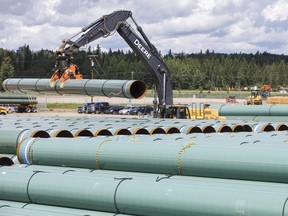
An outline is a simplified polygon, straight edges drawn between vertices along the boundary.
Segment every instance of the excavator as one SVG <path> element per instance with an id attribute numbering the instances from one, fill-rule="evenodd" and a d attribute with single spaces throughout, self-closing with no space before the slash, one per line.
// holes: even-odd
<path id="1" fill-rule="evenodd" d="M 171 109 L 177 109 L 173 103 L 173 99 L 172 82 L 169 71 L 161 55 L 156 48 L 150 41 L 140 26 L 136 22 L 132 15 L 132 12 L 127 10 L 119 10 L 103 16 L 80 30 L 81 31 L 70 38 L 62 40 L 60 47 L 56 51 L 58 57 L 55 65 L 56 69 L 50 80 L 50 85 L 53 87 L 58 78 L 60 82 L 60 87 L 63 87 L 66 80 L 69 79 L 82 79 L 82 76 L 77 67 L 73 62 L 73 55 L 77 53 L 80 48 L 102 37 L 105 38 L 112 35 L 116 32 L 122 37 L 134 52 L 142 61 L 152 76 L 155 86 L 155 94 L 153 102 L 154 110 L 154 117 L 160 116 L 160 117 L 165 118 L 171 111 Z M 127 21 L 130 18 L 136 27 L 137 33 Z M 190 112 L 187 107 L 186 113 Z M 76 37 L 76 40 L 71 40 Z"/>
<path id="2" fill-rule="evenodd" d="M 50 84 L 52 88 L 55 84 L 56 80 L 60 80 L 60 87 L 63 87 L 66 80 L 69 79 L 82 79 L 82 76 L 77 67 L 72 61 L 73 55 L 77 53 L 80 48 L 102 37 L 107 37 L 114 34 L 116 32 L 124 39 L 134 52 L 142 61 L 149 71 L 154 81 L 159 103 L 159 105 L 165 107 L 173 104 L 172 83 L 168 69 L 161 55 L 156 48 L 150 41 L 140 26 L 136 22 L 133 17 L 131 11 L 125 10 L 119 10 L 103 16 L 80 30 L 81 31 L 69 39 L 63 39 L 59 48 L 55 51 L 58 56 L 56 60 L 55 71 L 50 79 Z M 130 18 L 135 25 L 137 30 L 140 34 L 139 36 L 127 21 Z M 76 40 L 72 41 L 74 37 L 78 37 Z M 157 105 L 157 100 L 153 102 Z"/>

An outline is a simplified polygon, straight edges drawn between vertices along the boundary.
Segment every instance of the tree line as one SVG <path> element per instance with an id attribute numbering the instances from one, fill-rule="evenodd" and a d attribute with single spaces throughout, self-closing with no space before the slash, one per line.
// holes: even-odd
<path id="1" fill-rule="evenodd" d="M 232 54 L 218 53 L 207 50 L 203 52 L 187 54 L 188 53 L 173 53 L 171 50 L 163 57 L 171 75 L 174 89 L 205 90 L 228 90 L 235 89 L 239 90 L 247 87 L 256 86 L 260 86 L 265 83 L 272 85 L 273 89 L 284 87 L 288 87 L 288 56 L 284 55 L 271 54 L 266 52 L 252 54 L 236 53 Z M 74 61 L 78 66 L 84 78 L 88 79 L 92 78 L 97 79 L 136 79 L 144 81 L 150 89 L 153 85 L 153 80 L 143 63 L 132 51 L 125 52 L 121 50 L 105 52 L 102 52 L 98 45 L 96 50 L 87 49 L 79 51 L 74 57 Z M 0 82 L 7 78 L 51 78 L 56 57 L 55 51 L 42 49 L 39 51 L 32 51 L 28 44 L 20 47 L 15 51 L 0 48 Z M 93 60 L 94 67 L 91 66 L 91 60 Z"/>

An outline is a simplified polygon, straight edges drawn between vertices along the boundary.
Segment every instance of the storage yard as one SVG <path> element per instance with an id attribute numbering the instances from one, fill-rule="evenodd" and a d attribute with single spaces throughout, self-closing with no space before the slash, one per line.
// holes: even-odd
<path id="1" fill-rule="evenodd" d="M 240 100 L 231 94 L 225 99 L 173 98 L 173 81 L 160 52 L 151 42 L 132 16 L 132 11 L 120 10 L 103 16 L 82 28 L 80 33 L 63 40 L 56 52 L 57 56 L 51 79 L 6 77 L 2 84 L 3 90 L 11 94 L 21 94 L 27 96 L 3 96 L 0 100 L 3 105 L 17 105 L 22 112 L 6 113 L 1 111 L 0 127 L 0 215 L 36 216 L 41 215 L 53 216 L 76 215 L 89 216 L 128 215 L 153 216 L 288 216 L 288 144 L 288 106 L 281 104 L 275 100 L 270 103 L 264 102 L 270 94 L 270 88 L 265 97 L 261 96 L 256 88 L 248 98 Z M 84 46 L 101 37 L 106 38 L 116 32 L 122 37 L 145 66 L 153 80 L 154 98 L 146 98 L 147 85 L 139 80 L 130 80 L 94 79 L 84 79 L 72 57 Z M 136 112 L 136 116 L 126 115 L 103 115 L 100 108 L 107 107 L 111 104 L 139 104 L 152 107 L 146 114 Z M 80 104 L 93 101 L 101 103 L 91 103 L 87 109 L 83 105 L 80 112 L 63 109 L 59 110 L 51 110 L 46 107 L 50 103 L 75 103 Z M 27 98 L 29 92 L 37 93 L 37 97 Z M 133 29 L 127 19 L 132 20 L 137 30 Z"/>
<path id="2" fill-rule="evenodd" d="M 286 215 L 287 185 L 287 157 L 288 147 L 286 147 L 288 125 L 283 121 L 276 121 L 228 120 L 224 121 L 208 120 L 161 119 L 131 117 L 78 114 L 74 112 L 47 112 L 12 114 L 1 117 L 0 142 L 1 155 L 0 200 L 0 215 L 160 215 L 270 215 Z"/>

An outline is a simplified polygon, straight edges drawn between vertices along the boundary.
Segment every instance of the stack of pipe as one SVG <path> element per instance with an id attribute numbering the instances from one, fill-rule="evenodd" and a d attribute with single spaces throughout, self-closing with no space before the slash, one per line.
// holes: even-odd
<path id="1" fill-rule="evenodd" d="M 16 154 L 20 164 L 1 164 L 0 169 L 0 215 L 41 215 L 45 214 L 61 216 L 66 215 L 152 215 L 173 215 L 222 216 L 239 215 L 288 216 L 287 201 L 288 194 L 287 141 L 287 124 L 279 122 L 270 123 L 245 121 L 241 122 L 229 121 L 222 122 L 212 121 L 193 121 L 148 119 L 72 118 L 39 118 L 27 119 L 6 117 L 0 120 L 1 127 L 0 132 L 0 159 L 3 150 L 8 157 L 12 157 Z M 116 135 L 121 128 L 127 130 L 129 135 Z M 111 133 L 100 135 L 95 132 L 104 129 Z M 154 134 L 150 132 L 157 129 L 165 131 L 161 134 Z M 196 126 L 202 133 L 190 133 Z M 133 133 L 135 130 L 149 131 L 142 134 Z M 213 129 L 215 133 L 204 132 L 205 128 Z M 226 128 L 227 132 L 223 133 L 220 128 Z M 237 127 L 241 133 L 235 133 Z"/>
<path id="2" fill-rule="evenodd" d="M 11 95 L 4 94 L 0 94 L 0 104 L 28 104 L 32 105 L 33 104 L 37 104 L 38 102 L 36 96 L 32 95 L 17 95 L 9 94 Z"/>

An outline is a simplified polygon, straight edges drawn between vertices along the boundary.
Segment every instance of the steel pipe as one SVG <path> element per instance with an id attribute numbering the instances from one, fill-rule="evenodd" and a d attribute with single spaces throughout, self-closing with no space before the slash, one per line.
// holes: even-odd
<path id="1" fill-rule="evenodd" d="M 0 216 L 3 211 L 3 216 L 14 215 L 12 216 L 16 215 L 16 211 L 18 213 L 16 209 L 17 207 L 19 210 L 19 216 L 25 216 L 23 215 L 31 216 L 33 215 L 40 216 L 38 215 L 61 216 L 57 214 L 63 214 L 67 216 L 67 215 L 92 216 L 115 216 L 115 214 L 114 213 L 110 213 L 95 211 L 86 210 L 82 209 L 68 208 L 55 206 L 30 203 L 19 202 L 3 200 L 0 200 Z M 120 215 L 124 216 L 124 214 L 117 214 L 117 216 L 122 216 Z M 4 206 L 5 210 L 2 210 Z M 27 210 L 25 211 L 22 210 Z"/>
<path id="2" fill-rule="evenodd" d="M 147 176 L 137 180 L 137 176 L 125 177 L 125 174 L 119 177 L 115 175 L 99 177 L 86 174 L 84 179 L 82 175 L 68 174 L 56 174 L 43 171 L 35 172 L 21 172 L 11 169 L 5 168 L 0 174 L 0 198 L 13 201 L 29 200 L 29 202 L 47 205 L 53 205 L 117 213 L 138 215 L 155 216 L 162 215 L 173 216 L 177 215 L 186 216 L 196 215 L 201 216 L 213 215 L 214 216 L 228 216 L 235 215 L 235 210 L 238 215 L 244 213 L 253 216 L 277 216 L 281 215 L 286 216 L 287 200 L 287 195 L 288 189 L 286 184 L 281 184 L 258 182 L 228 180 L 191 177 L 176 177 L 160 176 L 155 180 Z"/>
<path id="3" fill-rule="evenodd" d="M 0 153 L 9 154 L 15 154 L 19 143 L 22 141 L 26 138 L 31 137 L 43 137 L 47 138 L 50 137 L 49 135 L 46 131 L 40 130 L 20 129 L 0 129 L 0 138 L 1 136 L 0 143 Z"/>
<path id="4" fill-rule="evenodd" d="M 281 182 L 288 182 L 288 160 L 287 156 L 288 148 L 279 142 L 279 145 L 256 145 L 257 143 L 250 145 L 231 145 L 204 145 L 198 144 L 193 140 L 185 140 L 161 142 L 143 142 L 139 141 L 135 142 L 115 141 L 112 139 L 106 139 L 99 141 L 92 138 L 88 140 L 72 139 L 54 139 L 28 138 L 23 141 L 17 150 L 17 154 L 18 158 L 21 163 L 59 166 L 66 166 L 83 168 L 116 170 L 157 173 L 173 174 L 227 178 L 268 181 Z"/>
<path id="5" fill-rule="evenodd" d="M 3 81 L 2 86 L 5 91 L 16 92 L 29 92 L 48 93 L 52 93 L 61 95 L 68 94 L 72 94 L 94 96 L 120 97 L 135 99 L 139 99 L 145 96 L 146 90 L 146 85 L 142 81 L 136 80 L 103 80 L 91 79 L 75 80 L 71 79 L 66 81 L 64 87 L 60 89 L 60 84 L 57 80 L 55 87 L 51 88 L 49 79 L 23 79 L 11 78 Z"/>

